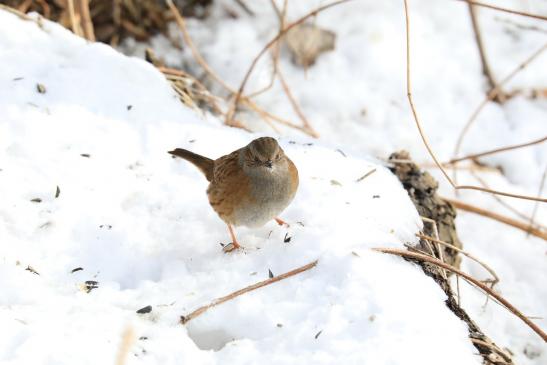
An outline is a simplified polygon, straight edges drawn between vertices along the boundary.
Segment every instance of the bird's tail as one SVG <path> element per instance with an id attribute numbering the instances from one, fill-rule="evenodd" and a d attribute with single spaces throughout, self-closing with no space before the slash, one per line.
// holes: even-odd
<path id="1" fill-rule="evenodd" d="M 211 181 L 213 177 L 214 160 L 208 158 L 184 149 L 178 148 L 172 151 L 167 152 L 173 155 L 182 158 L 190 162 L 196 166 L 206 177 L 208 181 Z"/>

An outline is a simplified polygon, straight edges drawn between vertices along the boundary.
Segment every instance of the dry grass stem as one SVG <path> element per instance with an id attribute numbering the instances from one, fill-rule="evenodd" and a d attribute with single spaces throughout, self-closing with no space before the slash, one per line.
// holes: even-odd
<path id="1" fill-rule="evenodd" d="M 399 256 L 417 260 L 429 263 L 445 269 L 463 278 L 489 295 L 511 312 L 519 318 L 535 332 L 545 341 L 547 342 L 547 334 L 520 311 L 504 298 L 482 282 L 474 278 L 468 274 L 457 269 L 439 260 L 420 253 L 412 252 L 405 250 L 389 248 L 373 248 L 373 250 L 380 252 Z"/>
<path id="2" fill-rule="evenodd" d="M 542 239 L 547 240 L 547 232 L 546 232 L 522 222 L 513 219 L 485 209 L 477 207 L 467 203 L 456 200 L 442 197 L 443 199 L 449 202 L 453 205 L 458 209 L 463 210 L 484 216 L 519 229 L 523 230 L 523 231 Z"/>
<path id="3" fill-rule="evenodd" d="M 420 217 L 424 223 L 425 222 L 426 222 L 432 225 L 435 237 L 433 240 L 429 240 L 425 239 L 426 243 L 432 242 L 437 243 L 436 248 L 438 253 L 438 257 L 437 257 L 440 261 L 445 262 L 443 255 L 443 250 L 441 249 L 439 241 L 440 241 L 437 225 L 436 221 L 427 217 L 421 216 Z M 446 270 L 440 270 L 444 279 L 447 281 L 448 280 L 448 276 L 447 275 Z M 431 247 L 429 247 L 432 253 L 433 257 L 436 257 Z M 426 236 L 424 237 L 428 237 L 430 236 Z"/>
<path id="4" fill-rule="evenodd" d="M 472 3 L 468 3 L 470 18 L 471 16 L 471 21 L 481 61 L 483 73 L 487 79 L 489 83 L 491 89 L 497 88 L 497 83 L 493 74 L 491 70 L 486 56 L 486 52 L 484 48 L 482 36 L 478 22 L 476 12 L 476 8 Z M 501 92 L 496 96 L 495 100 L 501 103 L 505 100 L 504 94 L 505 93 Z"/>
<path id="5" fill-rule="evenodd" d="M 317 132 L 312 128 L 308 120 L 302 111 L 296 100 L 293 95 L 280 69 L 278 68 L 277 76 L 281 84 L 285 94 L 290 102 L 293 109 L 298 116 L 302 123 L 302 128 L 307 131 L 309 135 L 313 137 L 318 138 L 319 136 Z"/>
<path id="6" fill-rule="evenodd" d="M 474 159 L 498 153 L 512 150 L 530 146 L 542 143 L 547 141 L 547 136 L 525 143 L 502 147 L 487 151 L 468 155 L 463 157 L 451 159 L 451 160 L 444 164 L 455 164 L 455 163 L 470 159 Z"/>
<path id="7" fill-rule="evenodd" d="M 501 205 L 512 212 L 516 215 L 525 220 L 529 221 L 533 218 L 521 212 L 506 202 L 500 197 L 496 195 L 491 196 Z M 471 171 L 472 176 L 478 180 L 480 184 L 484 187 L 489 188 L 488 184 L 477 174 L 473 171 Z M 538 227 L 542 230 L 547 230 L 546 226 L 536 223 L 529 225 L 533 227 Z M 537 205 L 540 202 L 536 202 Z"/>
<path id="8" fill-rule="evenodd" d="M 84 38 L 90 41 L 94 42 L 95 38 L 93 26 L 93 21 L 92 23 L 89 7 L 89 0 L 78 0 L 78 5 L 80 17 L 82 21 L 83 34 Z"/>
<path id="9" fill-rule="evenodd" d="M 226 90 L 232 94 L 238 94 L 238 92 L 223 81 L 211 68 L 204 59 L 193 42 L 187 29 L 185 21 L 180 13 L 171 0 L 167 0 L 167 3 L 183 35 L 184 40 L 190 49 L 193 57 L 209 76 Z M 315 137 L 308 128 L 299 126 L 291 122 L 271 114 L 246 97 L 240 97 L 240 100 L 243 105 L 254 111 L 262 117 L 270 127 L 276 131 L 279 131 L 270 121 L 274 121 L 292 128 L 294 128 Z M 224 113 L 226 116 L 226 124 L 232 126 L 248 130 L 245 126 L 233 118 L 233 110 L 229 109 L 228 113 Z M 228 117 L 231 110 L 232 113 L 231 117 Z M 274 65 L 277 63 L 274 59 Z"/>
<path id="10" fill-rule="evenodd" d="M 122 334 L 122 339 L 118 351 L 115 364 L 118 365 L 124 365 L 126 362 L 127 356 L 133 343 L 135 339 L 134 331 L 131 327 L 127 327 Z"/>
<path id="11" fill-rule="evenodd" d="M 504 358 L 504 360 L 511 364 L 513 363 L 512 360 L 511 355 L 510 355 L 506 353 L 496 346 L 495 346 L 488 342 L 478 339 L 470 337 L 471 341 L 474 343 L 487 347 Z"/>
<path id="12" fill-rule="evenodd" d="M 194 58 L 210 77 L 230 92 L 235 93 L 235 90 L 228 85 L 214 72 L 203 58 L 200 53 L 195 46 L 191 38 L 187 29 L 186 24 L 184 19 L 176 7 L 171 0 L 167 0 L 166 2 L 171 11 L 175 18 L 175 20 L 181 31 L 185 42 L 188 46 Z"/>
<path id="13" fill-rule="evenodd" d="M 67 4 L 70 22 L 71 24 L 71 28 L 74 34 L 81 36 L 80 28 L 76 19 L 74 0 L 67 0 Z"/>
<path id="14" fill-rule="evenodd" d="M 446 242 L 423 234 L 417 233 L 416 236 L 423 239 L 432 241 L 436 243 L 441 244 L 454 250 L 459 252 L 477 263 L 485 269 L 485 270 L 489 272 L 492 277 L 493 278 L 482 282 L 486 282 L 491 284 L 491 289 L 497 283 L 499 282 L 499 278 L 493 269 L 488 265 L 479 259 L 467 252 L 451 244 Z"/>
<path id="15" fill-rule="evenodd" d="M 211 308 L 235 298 L 246 293 L 277 282 L 288 278 L 311 269 L 317 265 L 318 259 L 312 262 L 300 267 L 290 271 L 282 274 L 254 284 L 233 292 L 225 296 L 218 298 L 214 300 L 209 304 L 201 307 L 195 310 L 189 314 L 185 316 L 181 316 L 181 324 L 185 324 L 202 314 Z"/>
<path id="16" fill-rule="evenodd" d="M 522 62 L 498 83 L 497 87 L 491 90 L 482 102 L 477 107 L 473 112 L 466 124 L 463 128 L 458 137 L 453 154 L 453 159 L 456 159 L 459 154 L 462 143 L 465 136 L 483 108 L 501 92 L 501 88 L 506 84 L 516 75 L 547 49 L 547 42 L 544 45 Z M 457 181 L 457 176 L 455 171 L 454 174 L 454 181 Z"/>
<path id="17" fill-rule="evenodd" d="M 258 61 L 263 55 L 266 52 L 286 34 L 289 30 L 302 23 L 308 19 L 327 9 L 352 0 L 339 0 L 319 7 L 313 10 L 281 30 L 274 38 L 269 41 L 253 60 L 241 83 L 226 117 L 226 124 L 230 124 L 231 120 L 234 116 L 238 104 L 242 96 L 245 87 L 248 80 Z"/>
<path id="18" fill-rule="evenodd" d="M 457 0 L 459 1 L 466 2 L 470 4 L 482 7 L 507 13 L 523 16 L 542 20 L 547 20 L 547 16 L 538 15 L 520 11 L 508 9 L 484 3 L 471 0 Z"/>
<path id="19" fill-rule="evenodd" d="M 539 186 L 537 196 L 541 196 L 545 182 L 547 173 L 547 166 L 546 166 L 542 175 Z M 532 214 L 529 221 L 529 225 L 533 227 L 534 225 L 535 216 L 536 216 L 539 206 L 539 202 L 536 202 L 533 209 Z M 528 231 L 527 235 L 531 234 Z"/>
<path id="20" fill-rule="evenodd" d="M 444 169 L 431 148 L 421 126 L 413 100 L 411 90 L 410 65 L 410 40 L 408 6 L 407 0 L 404 0 L 404 5 L 406 25 L 406 67 L 407 89 L 407 96 L 412 112 L 414 119 L 422 140 L 428 152 L 442 173 L 453 188 L 457 190 L 463 190 L 463 189 L 480 191 L 512 197 L 516 198 L 546 202 L 547 202 L 547 199 L 528 196 L 487 189 L 478 186 L 460 185 L 456 185 L 449 176 L 445 169 Z"/>
<path id="21" fill-rule="evenodd" d="M 26 14 L 25 14 L 23 10 L 19 9 L 15 9 L 6 5 L 2 4 L 0 4 L 0 9 L 4 10 L 15 15 L 24 20 L 30 21 L 34 21 L 36 22 L 37 21 Z"/>

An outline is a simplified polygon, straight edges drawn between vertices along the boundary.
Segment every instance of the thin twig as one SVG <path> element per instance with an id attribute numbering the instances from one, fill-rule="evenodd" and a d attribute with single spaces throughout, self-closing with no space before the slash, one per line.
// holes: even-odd
<path id="1" fill-rule="evenodd" d="M 303 125 L 303 128 L 307 130 L 309 134 L 316 138 L 319 137 L 318 133 L 312 128 L 309 122 L 305 116 L 293 95 L 279 67 L 278 69 L 277 76 L 288 99 L 293 109 L 298 116 L 301 121 Z"/>
<path id="2" fill-rule="evenodd" d="M 491 89 L 497 88 L 497 83 L 493 74 L 491 70 L 486 56 L 486 52 L 483 43 L 482 36 L 478 22 L 476 8 L 472 3 L 468 3 L 469 11 L 471 19 L 472 27 L 474 32 L 475 38 L 478 48 L 482 66 L 482 70 L 488 81 Z M 496 97 L 495 101 L 500 102 L 500 103 L 504 101 L 504 93 L 500 92 Z"/>
<path id="3" fill-rule="evenodd" d="M 547 20 L 547 16 L 538 15 L 520 11 L 504 8 L 492 5 L 479 2 L 470 0 L 457 0 L 459 1 L 466 2 L 469 4 L 471 4 L 499 11 L 527 17 L 529 17 L 542 20 Z"/>
<path id="4" fill-rule="evenodd" d="M 481 346 L 488 347 L 489 349 L 503 357 L 509 364 L 513 363 L 511 356 L 506 353 L 496 346 L 492 344 L 482 340 L 474 338 L 470 337 L 472 338 L 470 338 L 472 342 Z"/>
<path id="5" fill-rule="evenodd" d="M 547 173 L 547 166 L 546 166 L 542 175 L 539 186 L 537 196 L 541 196 L 545 182 Z M 539 209 L 539 202 L 536 202 L 533 209 L 532 216 L 531 216 L 529 221 L 529 225 L 533 227 L 534 225 L 534 220 L 537 213 L 538 207 Z M 531 233 L 529 232 L 526 234 L 528 235 Z"/>
<path id="6" fill-rule="evenodd" d="M 547 334 L 520 311 L 504 298 L 486 285 L 468 274 L 457 269 L 437 259 L 422 254 L 399 249 L 387 248 L 373 248 L 373 250 L 380 252 L 409 258 L 427 262 L 434 265 L 444 268 L 472 283 L 477 287 L 481 289 L 500 303 L 507 309 L 518 317 L 543 339 L 543 340 L 547 342 Z"/>
<path id="7" fill-rule="evenodd" d="M 33 21 L 37 21 L 23 12 L 19 10 L 8 6 L 3 4 L 0 4 L 0 9 L 2 9 L 15 15 L 24 20 Z"/>
<path id="8" fill-rule="evenodd" d="M 278 70 L 278 66 L 281 47 L 278 41 L 272 51 L 272 72 L 270 76 L 270 79 L 267 85 L 261 89 L 248 94 L 247 95 L 248 98 L 252 98 L 257 96 L 271 89 L 274 83 Z M 284 25 L 287 8 L 288 0 L 284 0 L 283 6 L 282 10 L 279 10 L 274 0 L 269 0 L 278 18 L 279 22 L 280 31 L 283 29 Z"/>
<path id="9" fill-rule="evenodd" d="M 483 152 L 472 154 L 463 157 L 457 158 L 453 158 L 445 164 L 453 164 L 462 161 L 470 159 L 474 159 L 498 153 L 530 146 L 537 144 L 543 143 L 543 142 L 547 141 L 547 136 L 528 142 L 499 148 Z"/>
<path id="10" fill-rule="evenodd" d="M 75 9 L 74 4 L 74 0 L 67 0 L 67 2 L 69 17 L 71 23 L 71 27 L 74 34 L 82 36 L 76 20 Z"/>
<path id="11" fill-rule="evenodd" d="M 362 176 L 357 179 L 356 182 L 360 182 L 365 179 L 369 176 L 373 174 L 375 171 L 376 173 L 376 168 L 373 168 L 373 169 L 369 171 Z"/>
<path id="12" fill-rule="evenodd" d="M 175 18 L 175 20 L 179 26 L 182 32 L 183 37 L 185 42 L 188 46 L 194 58 L 210 77 L 214 79 L 218 83 L 226 89 L 233 93 L 237 92 L 228 85 L 217 75 L 215 71 L 211 69 L 207 63 L 203 58 L 195 46 L 192 40 L 186 27 L 185 21 L 174 4 L 172 0 L 166 0 L 167 4 Z"/>
<path id="13" fill-rule="evenodd" d="M 505 224 L 512 226 L 537 237 L 547 240 L 547 233 L 541 230 L 527 224 L 499 214 L 487 210 L 482 208 L 477 207 L 467 203 L 460 201 L 443 197 L 443 199 L 449 202 L 457 208 L 463 210 L 484 216 L 498 221 Z"/>
<path id="14" fill-rule="evenodd" d="M 457 251 L 466 256 L 470 259 L 476 262 L 481 266 L 487 271 L 488 271 L 493 278 L 492 280 L 488 280 L 488 282 L 492 283 L 492 286 L 499 282 L 499 278 L 493 269 L 485 263 L 467 252 L 449 243 L 423 234 L 417 233 L 416 236 L 423 239 L 430 240 L 439 244 L 444 245 L 456 251 Z"/>
<path id="15" fill-rule="evenodd" d="M 82 22 L 83 34 L 84 38 L 90 41 L 94 42 L 95 40 L 94 30 L 89 8 L 89 0 L 79 0 L 78 5 L 80 12 Z"/>
<path id="16" fill-rule="evenodd" d="M 312 262 L 300 267 L 290 271 L 274 277 L 254 284 L 233 292 L 225 296 L 218 298 L 214 300 L 209 304 L 201 307 L 195 310 L 189 314 L 185 316 L 181 316 L 181 324 L 186 324 L 191 320 L 202 314 L 209 309 L 225 302 L 233 299 L 243 294 L 288 278 L 311 269 L 317 265 L 318 259 Z"/>
<path id="17" fill-rule="evenodd" d="M 455 148 L 453 153 L 453 157 L 456 158 L 459 154 L 462 143 L 465 136 L 468 132 L 471 126 L 476 119 L 483 108 L 487 105 L 489 101 L 496 97 L 497 94 L 501 92 L 501 88 L 530 63 L 535 59 L 542 53 L 547 49 L 547 43 L 546 43 L 525 60 L 522 62 L 505 77 L 498 83 L 498 87 L 493 89 L 489 93 L 485 98 L 478 106 L 471 115 L 468 121 L 460 133 L 457 140 Z M 456 175 L 455 178 L 456 181 Z"/>
<path id="18" fill-rule="evenodd" d="M 419 217 L 423 220 L 421 221 L 423 221 L 431 224 L 436 238 L 430 241 L 437 243 L 436 248 L 438 253 L 438 257 L 437 257 L 440 261 L 444 262 L 443 252 L 438 241 L 440 240 L 438 232 L 437 225 L 436 221 L 430 218 L 422 216 Z M 449 280 L 447 274 L 445 270 L 441 270 L 442 275 L 445 280 Z M 435 257 L 433 249 L 432 251 L 433 255 Z M 424 235 L 424 237 L 430 237 L 425 235 Z M 427 238 L 425 242 L 428 242 Z"/>
<path id="19" fill-rule="evenodd" d="M 247 82 L 258 61 L 268 49 L 272 47 L 277 42 L 291 29 L 301 24 L 309 18 L 315 16 L 319 13 L 327 9 L 346 2 L 353 1 L 351 0 L 339 0 L 319 7 L 310 12 L 289 25 L 282 30 L 273 38 L 269 41 L 253 60 L 242 81 L 226 117 L 226 124 L 230 125 L 231 121 L 234 117 L 235 111 L 240 100 Z"/>
<path id="20" fill-rule="evenodd" d="M 237 94 L 237 91 L 225 83 L 211 68 L 204 59 L 194 44 L 187 29 L 184 19 L 172 2 L 172 0 L 167 0 L 167 4 L 172 12 L 179 27 L 182 32 L 184 40 L 190 49 L 193 56 L 199 64 L 211 78 L 225 89 L 232 94 Z M 278 129 L 270 123 L 271 120 L 275 121 L 279 123 L 301 131 L 313 137 L 316 137 L 307 128 L 300 126 L 269 113 L 245 96 L 246 97 L 241 97 L 241 103 L 257 113 L 275 130 Z M 233 116 L 230 118 L 226 117 L 227 125 L 229 125 L 247 130 L 241 123 L 234 120 Z"/>
<path id="21" fill-rule="evenodd" d="M 516 215 L 526 220 L 526 221 L 530 221 L 532 217 L 523 213 L 504 201 L 501 197 L 493 194 L 492 196 L 498 203 L 512 212 Z M 488 184 L 474 171 L 471 171 L 471 175 L 478 180 L 480 184 L 484 187 L 489 188 Z M 537 227 L 542 230 L 546 230 L 547 232 L 547 227 L 541 224 L 535 223 L 530 225 L 533 227 Z"/>
<path id="22" fill-rule="evenodd" d="M 428 140 L 425 136 L 414 105 L 411 90 L 410 67 L 410 43 L 409 20 L 407 0 L 404 0 L 404 6 L 406 25 L 406 64 L 407 96 L 417 128 L 420 134 L 422 140 L 428 152 L 442 173 L 453 188 L 457 190 L 463 189 L 474 190 L 507 196 L 516 198 L 546 202 L 547 202 L 547 199 L 515 194 L 488 189 L 476 186 L 462 185 L 456 185 L 452 180 L 437 158 L 429 144 Z"/>

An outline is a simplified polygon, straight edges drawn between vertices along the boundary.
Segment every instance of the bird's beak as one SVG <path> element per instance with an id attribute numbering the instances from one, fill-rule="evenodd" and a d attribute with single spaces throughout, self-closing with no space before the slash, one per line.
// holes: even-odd
<path id="1" fill-rule="evenodd" d="M 272 162 L 273 161 L 269 160 L 265 162 L 265 166 L 269 168 L 272 168 Z"/>

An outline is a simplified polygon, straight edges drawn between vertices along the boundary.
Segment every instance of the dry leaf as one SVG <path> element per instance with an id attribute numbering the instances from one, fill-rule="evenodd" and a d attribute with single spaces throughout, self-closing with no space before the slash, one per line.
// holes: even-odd
<path id="1" fill-rule="evenodd" d="M 306 68 L 314 64 L 318 56 L 322 53 L 333 50 L 335 47 L 336 34 L 334 32 L 320 28 L 312 24 L 301 24 L 288 31 L 286 37 L 286 41 L 295 63 Z"/>

